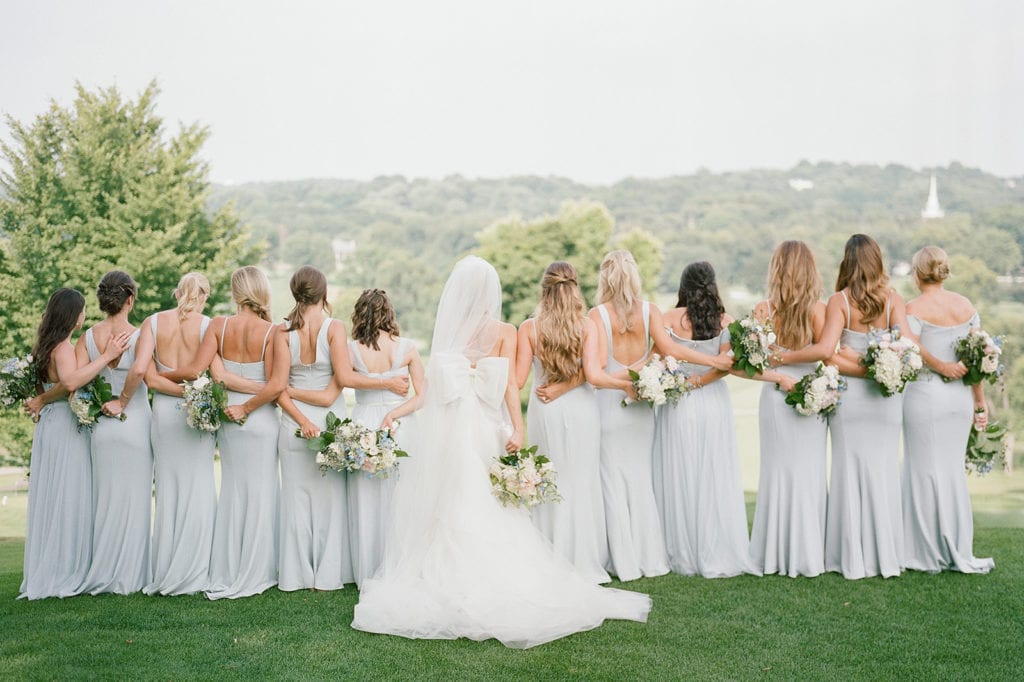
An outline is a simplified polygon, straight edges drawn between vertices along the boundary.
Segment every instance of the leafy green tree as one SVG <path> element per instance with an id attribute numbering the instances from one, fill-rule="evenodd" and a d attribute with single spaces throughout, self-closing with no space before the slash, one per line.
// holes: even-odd
<path id="1" fill-rule="evenodd" d="M 335 257 L 331 240 L 328 236 L 305 231 L 289 235 L 283 246 L 283 260 L 296 268 L 305 265 L 311 265 L 328 274 L 335 269 Z"/>
<path id="2" fill-rule="evenodd" d="M 950 277 L 946 282 L 946 288 L 966 296 L 976 305 L 980 305 L 991 298 L 991 292 L 997 288 L 997 275 L 988 268 L 983 260 L 958 254 L 950 255 Z"/>

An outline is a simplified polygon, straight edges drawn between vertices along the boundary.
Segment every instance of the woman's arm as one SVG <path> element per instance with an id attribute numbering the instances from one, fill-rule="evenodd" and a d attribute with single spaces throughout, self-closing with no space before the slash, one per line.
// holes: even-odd
<path id="1" fill-rule="evenodd" d="M 254 395 L 240 405 L 229 405 L 224 412 L 232 421 L 241 421 L 253 411 L 277 398 L 283 391 L 288 380 L 290 359 L 289 354 L 278 352 L 278 346 L 279 338 L 283 333 L 280 328 L 275 326 L 270 333 L 265 354 L 264 364 L 267 380 L 260 392 Z"/>
<path id="2" fill-rule="evenodd" d="M 714 368 L 702 374 L 687 378 L 687 382 L 692 388 L 696 389 L 704 387 L 729 375 L 732 371 L 730 363 L 730 369 L 727 371 Z M 720 356 L 705 356 L 708 357 L 720 357 L 731 349 L 731 344 L 725 343 L 720 346 Z"/>
<path id="3" fill-rule="evenodd" d="M 291 386 L 286 387 L 285 393 L 292 399 L 311 405 L 322 407 L 330 407 L 336 402 L 343 389 L 338 383 L 335 376 L 328 385 L 323 389 L 318 390 L 312 389 L 303 389 Z"/>
<path id="4" fill-rule="evenodd" d="M 513 428 L 513 432 L 505 446 L 506 452 L 515 452 L 522 448 L 524 435 L 524 425 L 521 410 L 518 385 L 516 381 L 515 364 L 517 349 L 517 334 L 514 326 L 503 324 L 501 328 L 502 338 L 500 356 L 507 358 L 509 367 L 505 397 L 505 401 Z"/>
<path id="5" fill-rule="evenodd" d="M 534 354 L 532 340 L 537 322 L 532 318 L 526 320 L 520 325 L 517 336 L 517 352 L 515 360 L 515 371 L 516 383 L 520 390 L 524 387 L 531 371 Z"/>
<path id="6" fill-rule="evenodd" d="M 669 355 L 679 360 L 712 367 L 719 370 L 727 371 L 732 368 L 733 359 L 728 354 L 729 348 L 716 356 L 703 353 L 673 341 L 665 330 L 662 314 L 655 304 L 650 304 L 650 334 L 655 346 L 656 350 L 664 356 Z"/>
<path id="7" fill-rule="evenodd" d="M 219 353 L 214 355 L 209 367 L 210 375 L 213 380 L 224 384 L 227 389 L 237 392 L 255 395 L 263 388 L 263 384 L 257 381 L 242 377 L 227 370 L 222 358 Z"/>
<path id="8" fill-rule="evenodd" d="M 151 365 L 154 352 L 155 341 L 149 324 L 144 324 L 136 342 L 135 359 L 127 374 L 124 386 L 116 400 L 110 401 L 103 406 L 104 413 L 113 417 L 122 414 L 134 394 L 142 384 L 148 370 Z"/>
<path id="9" fill-rule="evenodd" d="M 347 334 L 344 324 L 337 320 L 330 320 L 331 327 L 328 332 L 331 351 L 330 353 L 335 379 L 340 386 L 361 389 L 385 389 L 404 397 L 408 394 L 409 386 L 409 378 L 405 376 L 397 376 L 388 378 L 370 377 L 357 372 L 352 368 L 347 346 Z M 334 344 L 335 337 L 344 341 L 340 344 Z"/>
<path id="10" fill-rule="evenodd" d="M 89 361 L 84 333 L 79 339 L 73 351 L 67 344 L 59 344 L 51 358 L 57 372 L 58 382 L 64 390 L 70 393 L 90 382 L 108 364 L 120 356 L 129 346 L 130 334 L 122 333 L 111 339 L 105 351 L 95 360 Z"/>
<path id="11" fill-rule="evenodd" d="M 596 326 L 591 319 L 586 319 L 584 328 L 583 370 L 587 381 L 596 387 L 621 390 L 629 394 L 632 399 L 636 397 L 631 380 L 617 375 L 611 375 L 606 372 L 600 356 L 597 330 Z"/>
<path id="12" fill-rule="evenodd" d="M 188 365 L 172 370 L 161 372 L 164 377 L 174 382 L 180 382 L 186 380 L 195 380 L 201 373 L 209 368 L 219 348 L 220 340 L 220 335 L 223 330 L 225 317 L 221 316 L 212 320 L 194 358 Z"/>
<path id="13" fill-rule="evenodd" d="M 287 394 L 287 392 L 282 392 L 277 399 L 278 404 L 286 414 L 288 414 L 299 426 L 302 437 L 307 439 L 319 436 L 321 429 L 302 413 Z"/>
<path id="14" fill-rule="evenodd" d="M 160 374 L 156 367 L 156 363 L 151 363 L 146 373 L 145 380 L 148 388 L 159 393 L 176 397 L 183 397 L 184 392 L 184 388 L 181 384 L 173 382 Z"/>
<path id="15" fill-rule="evenodd" d="M 41 393 L 26 400 L 24 404 L 24 408 L 26 412 L 34 421 L 38 421 L 39 416 L 42 409 L 45 405 L 62 399 L 69 395 L 68 391 L 58 382 L 49 389 Z"/>
<path id="16" fill-rule="evenodd" d="M 424 366 L 416 348 L 411 348 L 408 365 L 415 396 L 389 411 L 382 421 L 381 428 L 392 429 L 397 420 L 419 409 L 426 395 L 426 383 Z"/>
<path id="17" fill-rule="evenodd" d="M 772 358 L 774 366 L 781 365 L 830 360 L 835 353 L 844 327 L 846 322 L 842 296 L 838 293 L 831 296 L 826 307 L 824 320 L 818 340 L 801 349 L 795 350 L 790 350 L 775 354 Z"/>

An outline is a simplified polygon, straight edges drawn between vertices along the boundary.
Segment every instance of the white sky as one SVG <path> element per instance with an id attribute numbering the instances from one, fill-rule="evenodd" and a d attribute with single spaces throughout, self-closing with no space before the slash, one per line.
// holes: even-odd
<path id="1" fill-rule="evenodd" d="M 297 1 L 1 0 L 0 111 L 25 121 L 45 109 L 50 98 L 69 104 L 76 78 L 90 88 L 115 84 L 132 97 L 154 76 L 162 88 L 157 110 L 169 123 L 201 121 L 213 130 L 205 150 L 215 182 L 317 177 L 370 178 L 379 174 L 495 176 L 554 173 L 587 182 L 612 182 L 625 177 L 790 166 L 801 159 L 942 166 L 953 160 L 1003 175 L 1024 175 L 1024 3 L 1014 0 L 786 0 L 782 1 L 428 0 Z"/>

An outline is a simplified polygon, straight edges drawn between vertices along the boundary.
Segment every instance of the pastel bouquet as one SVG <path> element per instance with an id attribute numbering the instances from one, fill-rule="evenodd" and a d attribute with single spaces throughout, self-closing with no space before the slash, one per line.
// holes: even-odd
<path id="1" fill-rule="evenodd" d="M 348 418 L 341 420 L 332 411 L 326 416 L 326 426 L 319 436 L 307 440 L 308 447 L 316 452 L 315 461 L 323 472 L 330 470 L 349 473 L 364 473 L 371 477 L 385 478 L 398 467 L 398 458 L 407 457 L 408 453 L 398 448 L 390 429 L 375 430 Z M 295 436 L 302 437 L 301 429 L 296 429 Z"/>
<path id="2" fill-rule="evenodd" d="M 80 431 L 83 426 L 91 431 L 97 422 L 100 416 L 104 416 L 102 408 L 105 403 L 115 399 L 110 383 L 101 375 L 97 375 L 89 383 L 73 392 L 68 399 L 70 408 L 78 421 Z M 126 420 L 126 415 L 122 412 L 117 418 L 122 422 Z"/>
<path id="3" fill-rule="evenodd" d="M 968 439 L 965 456 L 965 469 L 968 474 L 974 473 L 980 475 L 984 475 L 990 472 L 994 465 L 1001 462 L 1006 455 L 1007 440 L 1006 442 L 1007 428 L 997 423 L 991 423 L 985 428 L 980 430 L 972 424 Z"/>
<path id="4" fill-rule="evenodd" d="M 963 383 L 969 385 L 975 385 L 985 381 L 994 384 L 1003 373 L 1005 368 L 1000 362 L 1002 350 L 1002 338 L 993 337 L 983 330 L 978 328 L 972 328 L 968 335 L 957 340 L 954 344 L 954 348 L 957 358 L 967 367 L 968 371 L 962 378 Z"/>
<path id="5" fill-rule="evenodd" d="M 916 379 L 922 365 L 922 360 L 919 347 L 909 340 L 901 338 L 899 327 L 894 325 L 892 331 L 871 329 L 868 334 L 868 348 L 860 363 L 866 367 L 866 375 L 877 383 L 884 397 L 889 397 L 898 393 L 902 393 L 907 383 Z"/>
<path id="6" fill-rule="evenodd" d="M 733 358 L 733 367 L 744 371 L 749 378 L 768 369 L 772 346 L 776 343 L 776 336 L 770 321 L 760 322 L 750 314 L 742 319 L 733 321 L 727 328 L 730 334 Z"/>
<path id="7" fill-rule="evenodd" d="M 0 367 L 0 405 L 4 408 L 11 408 L 36 395 L 37 375 L 35 363 L 32 354 L 6 359 Z"/>
<path id="8" fill-rule="evenodd" d="M 225 412 L 228 405 L 228 399 L 226 387 L 223 383 L 213 381 L 208 374 L 204 372 L 196 380 L 183 382 L 184 392 L 184 403 L 179 404 L 179 408 L 186 410 L 186 423 L 190 428 L 209 433 L 216 432 L 224 422 L 231 421 Z"/>
<path id="9" fill-rule="evenodd" d="M 815 415 L 825 418 L 834 414 L 840 402 L 841 393 L 847 389 L 847 382 L 839 373 L 838 368 L 819 361 L 816 366 L 815 371 L 804 376 L 798 381 L 792 390 L 787 393 L 785 402 L 794 408 L 798 414 L 805 416 Z"/>
<path id="10" fill-rule="evenodd" d="M 495 458 L 490 467 L 489 473 L 493 494 L 504 506 L 531 507 L 547 502 L 561 501 L 556 484 L 556 471 L 548 457 L 536 454 L 537 445 Z"/>
<path id="11" fill-rule="evenodd" d="M 636 402 L 646 402 L 653 406 L 663 405 L 667 402 L 677 403 L 680 397 L 692 388 L 687 382 L 688 374 L 684 372 L 676 359 L 670 356 L 662 357 L 657 354 L 653 354 L 646 364 L 638 372 L 632 369 L 628 370 L 639 399 L 638 401 L 633 401 L 627 398 L 622 401 L 623 406 Z"/>

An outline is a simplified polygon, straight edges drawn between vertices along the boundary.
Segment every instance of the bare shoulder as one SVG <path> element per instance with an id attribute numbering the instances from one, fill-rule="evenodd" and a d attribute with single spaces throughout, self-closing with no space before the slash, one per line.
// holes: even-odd
<path id="1" fill-rule="evenodd" d="M 732 316 L 727 313 L 723 313 L 721 317 L 720 323 L 721 329 L 725 329 L 735 320 Z"/>
<path id="2" fill-rule="evenodd" d="M 762 321 L 766 320 L 769 316 L 770 307 L 767 300 L 761 300 L 753 307 L 753 315 L 757 320 Z"/>

